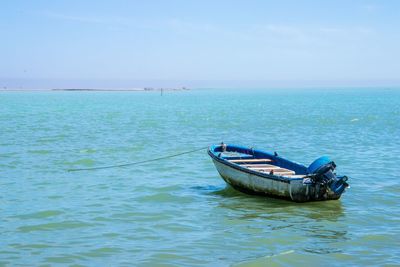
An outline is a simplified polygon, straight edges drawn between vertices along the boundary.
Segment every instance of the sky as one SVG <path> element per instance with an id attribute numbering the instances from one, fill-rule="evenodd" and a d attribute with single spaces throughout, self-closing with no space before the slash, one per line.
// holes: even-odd
<path id="1" fill-rule="evenodd" d="M 54 88 L 79 87 L 120 88 L 151 86 L 227 87 L 322 86 L 400 86 L 400 0 L 281 0 L 277 1 L 263 0 L 213 0 L 141 0 L 85 1 L 1 0 L 0 8 L 0 88 Z"/>

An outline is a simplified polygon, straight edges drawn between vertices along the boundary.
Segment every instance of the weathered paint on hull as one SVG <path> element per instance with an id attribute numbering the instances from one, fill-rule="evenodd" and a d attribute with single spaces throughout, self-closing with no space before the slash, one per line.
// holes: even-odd
<path id="1" fill-rule="evenodd" d="M 214 164 L 221 177 L 229 184 L 240 191 L 248 193 L 258 194 L 272 196 L 270 197 L 282 198 L 298 202 L 339 199 L 341 195 L 336 195 L 317 185 L 314 186 L 303 184 L 303 179 L 292 179 L 288 181 L 278 179 L 274 179 L 271 175 L 271 179 L 246 172 L 241 171 L 218 161 L 213 159 Z"/>

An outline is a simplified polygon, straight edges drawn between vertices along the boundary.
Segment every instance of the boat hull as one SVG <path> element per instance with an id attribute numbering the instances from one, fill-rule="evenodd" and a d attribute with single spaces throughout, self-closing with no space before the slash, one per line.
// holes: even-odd
<path id="1" fill-rule="evenodd" d="M 281 198 L 297 202 L 301 202 L 325 200 L 332 200 L 339 199 L 340 195 L 335 194 L 318 185 L 310 185 L 303 183 L 303 178 L 296 178 L 292 179 L 253 171 L 244 169 L 229 163 L 216 157 L 211 153 L 209 153 L 217 170 L 226 183 L 238 190 L 246 193 L 264 195 L 277 198 Z"/>

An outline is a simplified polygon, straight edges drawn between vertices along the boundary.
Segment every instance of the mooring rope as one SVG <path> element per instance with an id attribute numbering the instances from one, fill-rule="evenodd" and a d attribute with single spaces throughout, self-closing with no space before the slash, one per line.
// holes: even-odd
<path id="1" fill-rule="evenodd" d="M 135 165 L 142 164 L 154 161 L 166 159 L 175 157 L 180 156 L 186 154 L 193 153 L 208 148 L 208 146 L 184 152 L 183 152 L 176 154 L 166 156 L 157 158 L 149 159 L 147 160 L 134 162 L 122 164 L 113 165 L 103 166 L 88 168 L 81 168 L 71 169 L 67 169 L 68 172 L 83 171 L 95 170 L 102 169 L 106 169 L 113 168 L 130 166 Z"/>

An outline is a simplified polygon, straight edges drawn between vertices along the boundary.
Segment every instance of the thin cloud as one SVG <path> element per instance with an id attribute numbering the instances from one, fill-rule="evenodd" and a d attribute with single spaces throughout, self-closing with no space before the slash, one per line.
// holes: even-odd
<path id="1" fill-rule="evenodd" d="M 270 23 L 266 24 L 246 25 L 240 28 L 236 28 L 223 25 L 199 22 L 193 22 L 178 18 L 143 20 L 138 21 L 133 18 L 118 16 L 95 16 L 85 15 L 85 16 L 65 14 L 52 12 L 45 12 L 44 15 L 49 18 L 53 19 L 87 24 L 102 25 L 115 28 L 122 30 L 132 28 L 143 29 L 151 31 L 164 31 L 181 35 L 193 35 L 204 36 L 211 35 L 216 38 L 226 39 L 224 38 L 246 41 L 264 41 L 291 42 L 299 44 L 320 43 L 326 42 L 325 38 L 332 39 L 342 39 L 359 38 L 367 36 L 374 32 L 371 28 L 363 27 L 345 27 L 326 26 L 312 27 L 284 24 Z"/>
<path id="2" fill-rule="evenodd" d="M 366 37 L 374 33 L 374 31 L 372 28 L 364 27 L 350 27 L 346 28 L 330 27 L 321 27 L 316 30 L 318 31 L 326 36 L 337 37 L 346 37 L 344 36 L 351 37 Z"/>
<path id="3" fill-rule="evenodd" d="M 52 12 L 46 12 L 41 14 L 46 17 L 51 19 L 73 23 L 78 23 L 88 25 L 99 26 L 104 27 L 111 30 L 123 31 L 130 28 L 136 28 L 140 29 L 144 28 L 147 29 L 152 27 L 150 25 L 146 25 L 131 18 L 120 16 L 102 16 L 96 15 L 98 16 L 86 15 L 74 15 Z"/>
<path id="4" fill-rule="evenodd" d="M 300 41 L 306 41 L 308 38 L 306 31 L 302 28 L 289 25 L 275 24 L 269 24 L 265 25 L 259 26 L 254 27 L 261 33 L 268 36 L 269 37 L 276 38 L 293 40 Z"/>
<path id="5" fill-rule="evenodd" d="M 50 12 L 45 12 L 44 15 L 49 18 L 60 20 L 75 22 L 89 23 L 92 24 L 102 24 L 115 23 L 116 20 L 111 18 L 102 17 L 86 16 L 80 16 L 63 14 Z"/>
<path id="6" fill-rule="evenodd" d="M 379 6 L 374 4 L 365 4 L 367 5 L 363 5 L 362 4 L 361 9 L 366 11 L 369 12 L 376 12 L 379 8 Z"/>

